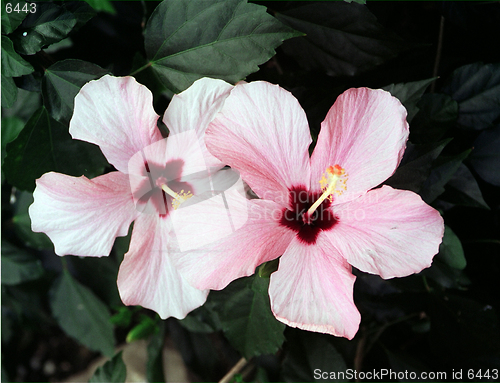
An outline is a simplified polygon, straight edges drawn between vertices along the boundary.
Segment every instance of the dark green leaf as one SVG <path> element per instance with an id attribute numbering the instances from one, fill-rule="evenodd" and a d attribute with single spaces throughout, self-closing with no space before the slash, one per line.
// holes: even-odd
<path id="1" fill-rule="evenodd" d="M 92 17 L 93 18 L 96 14 L 95 10 L 88 4 L 84 2 L 80 1 L 77 2 L 71 1 L 69 2 L 65 2 L 62 4 L 64 8 L 70 12 L 75 16 L 76 20 L 76 24 L 71 31 L 74 32 L 89 21 Z M 101 0 L 99 2 L 101 3 L 105 0 Z"/>
<path id="2" fill-rule="evenodd" d="M 451 179 L 445 186 L 445 192 L 440 197 L 442 200 L 459 205 L 489 209 L 489 207 L 483 197 L 478 184 L 476 180 L 468 168 L 463 164 L 461 164 Z"/>
<path id="3" fill-rule="evenodd" d="M 42 85 L 43 96 L 45 104 L 50 114 L 56 120 L 68 124 L 73 113 L 74 103 L 74 99 L 83 85 L 106 74 L 106 70 L 94 64 L 79 60 L 70 59 L 57 62 L 51 66 L 46 70 Z"/>
<path id="4" fill-rule="evenodd" d="M 415 192 L 419 192 L 423 184 L 429 176 L 433 162 L 439 155 L 444 148 L 452 139 L 448 139 L 437 143 L 416 145 L 408 143 L 404 156 L 400 165 L 393 176 L 392 176 L 384 183 L 398 189 L 410 190 Z"/>
<path id="5" fill-rule="evenodd" d="M 15 139 L 24 127 L 24 122 L 17 117 L 3 117 L 1 123 L 1 155 L 2 165 L 6 154 L 6 145 Z"/>
<path id="6" fill-rule="evenodd" d="M 439 253 L 436 257 L 438 257 L 447 264 L 451 267 L 456 269 L 463 270 L 466 266 L 466 261 L 463 249 L 461 243 L 459 239 L 453 231 L 447 226 L 445 226 L 445 230 L 442 242 L 440 246 Z"/>
<path id="7" fill-rule="evenodd" d="M 287 346 L 285 350 L 286 354 L 283 364 L 283 376 L 285 381 L 290 382 L 314 382 L 350 381 L 346 375 L 347 367 L 341 355 L 329 341 L 331 337 L 326 335 L 315 333 L 296 330 L 291 330 L 287 335 Z M 326 376 L 322 375 L 326 372 Z"/>
<path id="8" fill-rule="evenodd" d="M 482 178 L 493 185 L 500 186 L 500 136 L 500 124 L 494 128 L 483 131 L 474 142 L 474 147 L 470 159 L 470 164 L 479 175 Z"/>
<path id="9" fill-rule="evenodd" d="M 1 0 L 1 28 L 2 34 L 9 34 L 15 30 L 29 13 L 30 12 L 17 12 L 13 10 L 18 3 L 21 10 L 26 6 L 26 1 L 20 0 L 14 2 L 6 0 Z M 7 4 L 10 3 L 12 12 L 7 13 Z M 31 9 L 31 6 L 28 6 L 28 9 Z"/>
<path id="10" fill-rule="evenodd" d="M 29 253 L 16 247 L 3 239 L 0 244 L 2 248 L 1 255 L 1 283 L 4 285 L 14 285 L 39 278 L 43 274 L 44 270 L 40 261 Z"/>
<path id="11" fill-rule="evenodd" d="M 165 335 L 166 329 L 165 322 L 159 322 L 159 331 L 154 335 L 152 337 L 148 345 L 147 350 L 148 357 L 147 361 L 146 370 L 147 378 L 148 382 L 164 382 L 165 380 L 163 369 L 163 348 L 165 339 Z"/>
<path id="12" fill-rule="evenodd" d="M 219 314 L 224 334 L 233 346 L 247 359 L 257 355 L 275 353 L 281 346 L 284 340 L 283 332 L 285 328 L 284 324 L 276 320 L 271 310 L 268 292 L 269 278 L 263 278 L 256 275 L 251 277 L 239 279 L 233 282 L 221 292 L 211 292 L 220 304 Z"/>
<path id="13" fill-rule="evenodd" d="M 18 77 L 24 75 L 30 74 L 34 71 L 33 67 L 27 62 L 18 54 L 15 52 L 12 41 L 6 36 L 1 36 L 1 72 L 2 76 L 13 77 Z"/>
<path id="14" fill-rule="evenodd" d="M 85 0 L 91 7 L 97 11 L 101 11 L 106 12 L 111 14 L 115 14 L 117 12 L 116 11 L 113 6 L 111 1 L 107 0 Z"/>
<path id="15" fill-rule="evenodd" d="M 454 175 L 464 160 L 470 154 L 471 150 L 470 149 L 454 156 L 444 156 L 440 157 L 434 162 L 432 170 L 423 187 L 420 194 L 426 203 L 431 203 L 440 195 L 445 191 L 444 187 Z"/>
<path id="16" fill-rule="evenodd" d="M 365 6 L 358 4 L 350 4 L 343 2 L 319 2 L 312 4 L 304 5 L 283 13 L 277 13 L 276 17 L 291 27 L 307 35 L 283 43 L 283 50 L 288 54 L 293 56 L 307 70 L 322 70 L 331 76 L 340 76 L 344 75 L 353 76 L 382 63 L 388 59 L 394 57 L 402 48 L 401 39 L 397 36 L 380 25 L 373 14 Z"/>
<path id="17" fill-rule="evenodd" d="M 99 367 L 91 378 L 90 377 L 89 383 L 124 383 L 127 375 L 126 366 L 122 358 L 122 351 L 115 355 L 112 359 L 106 362 L 103 366 Z"/>
<path id="18" fill-rule="evenodd" d="M 46 46 L 64 39 L 71 31 L 78 21 L 74 14 L 53 3 L 44 3 L 40 2 L 36 3 L 37 9 L 35 13 L 30 13 L 23 23 L 23 27 L 15 31 L 12 35 L 12 39 L 18 53 L 28 55 L 34 54 Z"/>
<path id="19" fill-rule="evenodd" d="M 146 338 L 150 336 L 159 332 L 159 328 L 157 322 L 151 318 L 142 314 L 140 323 L 135 326 L 131 329 L 127 335 L 126 339 L 127 343 Z"/>
<path id="20" fill-rule="evenodd" d="M 82 141 L 72 140 L 67 128 L 50 117 L 46 109 L 42 107 L 35 113 L 15 140 L 7 145 L 7 155 L 4 162 L 4 170 L 8 181 L 15 186 L 22 190 L 34 191 L 35 180 L 47 172 L 54 171 L 75 176 L 85 175 L 91 177 L 101 174 L 105 163 L 104 158 L 97 147 Z"/>
<path id="21" fill-rule="evenodd" d="M 16 85 L 12 77 L 1 76 L 1 106 L 4 108 L 9 108 L 15 103 L 17 96 L 18 90 Z"/>
<path id="22" fill-rule="evenodd" d="M 362 4 L 366 4 L 366 0 L 344 0 L 345 2 L 350 3 L 354 2 L 357 3 Z"/>
<path id="23" fill-rule="evenodd" d="M 183 319 L 179 322 L 182 326 L 192 332 L 201 333 L 212 333 L 222 329 L 219 316 L 216 311 L 217 303 L 213 298 L 217 294 L 215 293 L 211 295 L 203 306 L 196 309 L 191 312 Z"/>
<path id="24" fill-rule="evenodd" d="M 285 39 L 297 36 L 296 32 L 282 24 L 266 12 L 266 7 L 254 4 L 250 4 L 245 0 L 216 0 L 207 2 L 203 0 L 179 0 L 175 1 L 164 1 L 155 9 L 148 22 L 144 31 L 146 52 L 153 69 L 165 86 L 175 92 L 184 90 L 201 77 L 219 78 L 234 83 L 244 78 L 249 74 L 258 70 L 258 65 L 263 63 L 276 54 L 274 50 Z"/>
<path id="25" fill-rule="evenodd" d="M 442 90 L 458 102 L 459 108 L 458 122 L 461 126 L 469 129 L 480 130 L 493 126 L 500 116 L 500 64 L 491 64 L 475 63 L 461 67 L 454 71 L 448 85 Z"/>
<path id="26" fill-rule="evenodd" d="M 114 343 L 113 328 L 110 321 L 110 314 L 106 305 L 94 295 L 92 291 L 75 280 L 67 271 L 63 271 L 62 275 L 55 281 L 50 291 L 50 304 L 53 315 L 63 330 L 70 336 L 89 348 L 93 350 L 101 352 L 108 357 L 114 355 Z"/>
<path id="27" fill-rule="evenodd" d="M 34 202 L 32 193 L 26 192 L 21 192 L 17 199 L 14 217 L 12 219 L 15 226 L 16 233 L 24 242 L 26 246 L 40 250 L 45 249 L 52 249 L 53 245 L 49 238 L 43 233 L 36 233 L 31 230 L 31 220 L 28 213 L 28 208 Z"/>
<path id="28" fill-rule="evenodd" d="M 405 83 L 391 84 L 382 88 L 383 89 L 391 93 L 394 97 L 398 98 L 403 105 L 404 105 L 408 112 L 407 121 L 411 122 L 413 118 L 417 113 L 419 109 L 417 105 L 426 89 L 435 79 L 435 78 L 418 81 Z"/>
<path id="29" fill-rule="evenodd" d="M 434 142 L 440 139 L 445 133 L 449 129 L 455 125 L 458 115 L 458 104 L 449 95 L 433 93 L 423 95 L 417 105 L 420 110 L 412 121 L 410 131 L 410 140 L 415 143 L 421 143 Z"/>
<path id="30" fill-rule="evenodd" d="M 16 117 L 22 119 L 25 124 L 34 113 L 41 105 L 41 97 L 40 93 L 27 91 L 23 89 L 18 89 L 18 93 L 16 101 L 11 108 L 2 110 L 2 118 L 9 117 Z"/>

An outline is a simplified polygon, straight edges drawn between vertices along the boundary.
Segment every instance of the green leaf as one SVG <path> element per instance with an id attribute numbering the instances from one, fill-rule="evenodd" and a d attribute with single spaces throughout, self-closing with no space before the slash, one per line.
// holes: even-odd
<path id="1" fill-rule="evenodd" d="M 1 36 L 1 72 L 2 76 L 13 77 L 18 77 L 24 75 L 30 74 L 34 71 L 33 67 L 27 62 L 18 54 L 15 52 L 12 41 L 6 36 Z"/>
<path id="2" fill-rule="evenodd" d="M 466 267 L 466 261 L 463 249 L 460 240 L 457 236 L 451 229 L 451 228 L 445 225 L 445 230 L 442 242 L 440 246 L 438 257 L 448 265 L 453 268 L 457 269 L 462 270 Z"/>
<path id="3" fill-rule="evenodd" d="M 354 2 L 357 3 L 362 4 L 366 4 L 366 0 L 344 0 L 345 2 L 350 3 Z"/>
<path id="4" fill-rule="evenodd" d="M 417 113 L 419 109 L 417 105 L 426 89 L 436 78 L 427 79 L 419 81 L 404 83 L 391 84 L 382 88 L 383 89 L 391 93 L 394 97 L 398 98 L 407 110 L 408 114 L 407 119 L 408 122 L 411 122 L 413 118 Z"/>
<path id="5" fill-rule="evenodd" d="M 21 192 L 17 199 L 14 217 L 12 218 L 15 228 L 16 233 L 24 242 L 26 246 L 39 250 L 48 249 L 53 249 L 53 245 L 50 239 L 43 233 L 36 233 L 31 230 L 31 220 L 28 211 L 29 206 L 34 202 L 32 193 L 26 192 Z"/>
<path id="6" fill-rule="evenodd" d="M 476 180 L 468 168 L 463 164 L 461 164 L 451 179 L 445 186 L 445 192 L 440 197 L 442 200 L 459 205 L 465 206 L 476 207 L 486 209 L 490 209 L 483 197 L 478 184 Z"/>
<path id="7" fill-rule="evenodd" d="M 147 348 L 148 360 L 147 358 L 146 370 L 147 378 L 148 382 L 164 382 L 165 380 L 163 369 L 163 348 L 165 339 L 165 335 L 166 329 L 165 322 L 159 322 L 159 330 L 156 334 L 152 336 Z"/>
<path id="8" fill-rule="evenodd" d="M 24 127 L 24 122 L 20 118 L 16 117 L 3 117 L 1 123 L 1 155 L 2 165 L 4 159 L 6 155 L 6 145 L 15 139 Z"/>
<path id="9" fill-rule="evenodd" d="M 23 23 L 23 27 L 15 31 L 12 35 L 12 39 L 16 48 L 17 52 L 27 55 L 32 55 L 39 51 L 44 47 L 64 39 L 71 31 L 78 21 L 74 14 L 53 3 L 42 3 L 40 2 L 35 4 L 37 8 L 35 13 L 30 13 Z"/>
<path id="10" fill-rule="evenodd" d="M 233 282 L 221 292 L 215 291 L 211 293 L 220 305 L 218 311 L 224 333 L 232 345 L 247 359 L 257 355 L 275 353 L 281 346 L 284 340 L 283 332 L 286 326 L 275 318 L 271 310 L 268 292 L 269 278 L 263 278 L 256 275 L 246 278 L 241 278 Z"/>
<path id="11" fill-rule="evenodd" d="M 471 149 L 454 156 L 444 156 L 440 157 L 434 162 L 432 170 L 423 187 L 420 193 L 421 197 L 426 203 L 430 204 L 440 195 L 445 191 L 444 187 L 454 175 L 464 160 L 471 153 Z"/>
<path id="12" fill-rule="evenodd" d="M 85 0 L 93 9 L 99 12 L 100 11 L 112 14 L 116 14 L 116 11 L 111 1 L 107 0 Z"/>
<path id="13" fill-rule="evenodd" d="M 93 350 L 101 352 L 108 357 L 114 355 L 114 343 L 113 328 L 110 321 L 110 314 L 106 305 L 94 295 L 92 291 L 78 282 L 65 270 L 59 278 L 54 283 L 49 293 L 50 297 L 50 304 L 54 318 L 65 332 L 82 344 Z"/>
<path id="14" fill-rule="evenodd" d="M 2 285 L 16 285 L 28 281 L 35 280 L 42 276 L 44 270 L 40 261 L 29 253 L 16 247 L 5 240 L 2 239 L 1 244 L 2 249 L 1 254 L 1 281 Z"/>
<path id="15" fill-rule="evenodd" d="M 283 43 L 284 52 L 294 57 L 302 67 L 308 70 L 321 70 L 332 76 L 354 76 L 378 65 L 395 56 L 403 48 L 401 39 L 378 23 L 375 16 L 369 11 L 367 7 L 359 4 L 340 2 L 316 2 L 316 3 L 304 5 L 282 13 L 277 13 L 276 17 L 281 21 L 306 35 Z"/>
<path id="16" fill-rule="evenodd" d="M 394 175 L 392 176 L 384 183 L 398 189 L 410 190 L 418 193 L 421 190 L 422 186 L 430 174 L 433 162 L 439 155 L 447 144 L 452 140 L 450 139 L 436 143 L 415 145 L 408 142 L 406 150 L 400 166 L 397 169 Z"/>
<path id="17" fill-rule="evenodd" d="M 218 78 L 234 83 L 244 78 L 249 74 L 258 70 L 258 65 L 263 63 L 276 54 L 274 50 L 284 40 L 298 35 L 298 33 L 282 24 L 266 12 L 266 7 L 249 3 L 245 0 L 178 0 L 161 2 L 151 16 L 144 31 L 146 52 L 152 68 L 166 87 L 177 93 L 189 87 L 193 82 L 202 77 Z"/>
<path id="18" fill-rule="evenodd" d="M 18 89 L 12 77 L 1 76 L 1 106 L 4 108 L 10 108 L 15 102 L 17 98 Z"/>
<path id="19" fill-rule="evenodd" d="M 459 107 L 458 124 L 463 127 L 468 129 L 479 130 L 494 126 L 493 125 L 500 117 L 500 64 L 491 64 L 475 63 L 458 68 L 452 74 L 449 83 L 443 90 L 444 93 L 450 94 L 452 98 L 458 102 Z"/>
<path id="20" fill-rule="evenodd" d="M 110 320 L 113 325 L 119 327 L 127 327 L 130 325 L 132 318 L 132 310 L 127 306 L 121 306 L 123 307 L 119 307 L 118 312 L 113 315 Z"/>
<path id="21" fill-rule="evenodd" d="M 27 91 L 23 89 L 18 89 L 18 92 L 16 102 L 8 109 L 2 110 L 2 118 L 7 117 L 16 117 L 21 119 L 25 124 L 33 114 L 41 105 L 42 99 L 40 93 L 36 92 Z"/>
<path id="22" fill-rule="evenodd" d="M 417 105 L 420 110 L 412 121 L 410 131 L 410 140 L 415 143 L 419 143 L 434 142 L 438 140 L 451 128 L 455 125 L 458 115 L 458 103 L 449 96 L 444 94 L 424 94 Z"/>
<path id="23" fill-rule="evenodd" d="M 81 141 L 71 139 L 67 128 L 50 117 L 46 109 L 42 106 L 30 119 L 17 138 L 7 145 L 7 155 L 4 162 L 4 171 L 8 181 L 15 186 L 22 190 L 34 191 L 35 180 L 47 172 L 54 171 L 75 176 L 85 175 L 89 177 L 101 174 L 106 162 L 99 149 L 94 145 Z"/>
<path id="24" fill-rule="evenodd" d="M 145 315 L 142 315 L 140 323 L 135 326 L 131 329 L 127 335 L 126 340 L 128 344 L 134 341 L 146 338 L 150 336 L 159 332 L 159 328 L 157 324 L 157 321 Z"/>
<path id="25" fill-rule="evenodd" d="M 500 143 L 500 124 L 494 128 L 483 131 L 475 140 L 473 150 L 470 159 L 470 163 L 473 168 L 479 175 L 484 180 L 496 186 L 500 186 L 500 149 L 499 151 Z"/>
<path id="26" fill-rule="evenodd" d="M 122 350 L 110 360 L 106 362 L 103 366 L 99 367 L 91 378 L 90 377 L 89 383 L 124 383 L 126 379 L 127 373 L 126 366 L 122 358 Z"/>
<path id="27" fill-rule="evenodd" d="M 20 0 L 14 2 L 6 0 L 1 0 L 1 30 L 2 34 L 9 34 L 15 30 L 21 23 L 28 14 L 30 12 L 19 12 L 13 11 L 7 14 L 7 4 L 10 3 L 13 10 L 18 3 L 21 11 L 26 4 L 26 1 Z M 28 9 L 32 9 L 30 5 Z"/>
<path id="28" fill-rule="evenodd" d="M 95 16 L 96 14 L 95 10 L 88 4 L 84 2 L 78 1 L 79 2 L 72 1 L 64 2 L 62 5 L 66 10 L 70 12 L 75 16 L 76 20 L 76 24 L 71 31 L 72 33 L 79 29 Z M 101 0 L 99 2 L 101 3 L 105 0 Z"/>
<path id="29" fill-rule="evenodd" d="M 108 72 L 95 64 L 79 60 L 70 59 L 57 62 L 48 68 L 45 73 L 42 84 L 42 91 L 45 104 L 50 114 L 55 120 L 68 124 L 73 113 L 74 105 L 74 99 L 84 84 L 92 80 L 99 78 Z"/>
<path id="30" fill-rule="evenodd" d="M 296 382 L 349 381 L 346 375 L 347 367 L 342 357 L 331 342 L 329 341 L 331 337 L 316 333 L 296 330 L 287 333 L 287 346 L 285 349 L 286 354 L 282 368 L 285 381 L 290 382 Z M 328 376 L 318 375 L 318 369 L 322 372 L 327 372 Z"/>

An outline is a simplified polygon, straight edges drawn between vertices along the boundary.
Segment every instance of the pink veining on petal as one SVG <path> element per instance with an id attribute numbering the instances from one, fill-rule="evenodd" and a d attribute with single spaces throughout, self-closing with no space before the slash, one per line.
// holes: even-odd
<path id="1" fill-rule="evenodd" d="M 151 92 L 132 77 L 113 77 L 105 74 L 101 79 L 92 81 L 84 85 L 76 97 L 74 111 L 69 131 L 73 138 L 93 143 L 99 146 L 108 161 L 124 174 L 128 172 L 128 162 L 133 155 L 152 143 L 162 139 L 161 133 L 157 127 L 158 116 L 153 109 L 153 100 Z"/>
<path id="2" fill-rule="evenodd" d="M 90 180 L 85 177 L 73 177 L 51 172 L 45 174 L 36 181 L 37 185 L 34 194 L 34 203 L 30 206 L 29 211 L 33 231 L 46 233 L 55 245 L 55 251 L 57 255 L 107 256 L 111 250 L 116 237 L 127 235 L 128 229 L 131 223 L 138 215 L 130 190 L 128 177 L 120 172 L 114 172 L 103 175 Z"/>
<path id="3" fill-rule="evenodd" d="M 338 164 L 348 173 L 347 190 L 341 195 L 335 198 L 334 204 L 344 202 L 354 198 L 377 186 L 391 176 L 399 164 L 404 152 L 409 132 L 409 128 L 406 119 L 406 110 L 398 100 L 386 91 L 363 88 L 353 88 L 346 91 L 337 98 L 321 125 L 321 129 L 316 146 L 311 158 L 311 189 L 315 190 L 320 187 L 318 183 L 327 167 Z"/>
<path id="4" fill-rule="evenodd" d="M 269 290 L 272 310 L 277 319 L 290 326 L 310 331 L 320 332 L 352 339 L 357 332 L 360 321 L 360 315 L 353 301 L 353 286 L 355 278 L 350 271 L 350 267 L 337 251 L 320 235 L 317 241 L 317 246 L 308 246 L 295 238 L 280 259 L 279 267 L 277 271 L 271 275 Z"/>
<path id="5" fill-rule="evenodd" d="M 344 204 L 335 206 L 334 210 L 339 219 L 335 230 L 327 231 L 325 235 L 335 247 L 347 260 L 350 264 L 363 271 L 379 275 L 384 278 L 401 277 L 416 273 L 431 265 L 433 257 L 438 251 L 444 232 L 444 225 L 443 220 L 439 212 L 422 201 L 419 195 L 409 191 L 393 189 L 387 185 L 381 188 L 372 190 L 359 198 Z"/>

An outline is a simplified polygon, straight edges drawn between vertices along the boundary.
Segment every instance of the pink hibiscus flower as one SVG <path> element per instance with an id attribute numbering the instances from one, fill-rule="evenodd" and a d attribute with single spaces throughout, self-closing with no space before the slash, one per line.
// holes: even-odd
<path id="1" fill-rule="evenodd" d="M 353 286 L 355 279 L 351 272 L 351 265 L 365 272 L 377 274 L 384 278 L 400 277 L 419 272 L 430 265 L 442 239 L 444 228 L 443 219 L 437 211 L 423 202 L 417 194 L 385 186 L 375 188 L 394 173 L 404 152 L 409 132 L 405 109 L 398 100 L 385 91 L 364 88 L 347 90 L 339 97 L 326 116 L 312 156 L 308 152 L 311 139 L 306 116 L 296 99 L 288 92 L 277 86 L 262 82 L 254 82 L 236 87 L 206 132 L 206 146 L 214 156 L 238 171 L 258 197 L 233 208 L 231 214 L 248 213 L 248 222 L 233 234 L 206 247 L 203 252 L 178 251 L 173 256 L 174 263 L 191 284 L 201 289 L 221 289 L 234 279 L 253 274 L 256 266 L 281 256 L 278 269 L 271 275 L 269 290 L 272 311 L 278 320 L 293 327 L 352 338 L 359 328 L 360 315 L 353 301 Z M 203 223 L 203 217 L 182 215 L 184 225 L 189 225 L 194 233 Z"/>
<path id="2" fill-rule="evenodd" d="M 131 77 L 116 78 L 106 75 L 100 79 L 86 84 L 75 98 L 74 114 L 70 123 L 71 137 L 98 145 L 107 159 L 117 170 L 95 178 L 75 177 L 51 172 L 45 174 L 35 182 L 34 201 L 29 210 L 33 231 L 46 233 L 55 245 L 57 255 L 108 256 L 116 237 L 126 235 L 133 220 L 134 224 L 129 250 L 125 255 L 118 274 L 118 288 L 122 301 L 128 305 L 141 305 L 155 311 L 163 318 L 171 316 L 183 318 L 187 313 L 205 302 L 208 291 L 194 288 L 175 269 L 168 254 L 168 244 L 171 239 L 173 208 L 177 207 L 192 195 L 205 192 L 211 187 L 206 181 L 207 168 L 222 169 L 222 163 L 210 154 L 200 138 L 211 120 L 220 108 L 233 87 L 221 80 L 201 79 L 184 92 L 174 96 L 162 118 L 170 131 L 169 137 L 164 140 L 157 126 L 158 115 L 154 112 L 151 92 Z"/>

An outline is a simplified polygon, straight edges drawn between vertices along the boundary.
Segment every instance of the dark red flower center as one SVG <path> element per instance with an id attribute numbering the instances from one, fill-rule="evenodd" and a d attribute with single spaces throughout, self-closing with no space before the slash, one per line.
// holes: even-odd
<path id="1" fill-rule="evenodd" d="M 152 208 L 161 217 L 167 217 L 169 209 L 173 209 L 172 204 L 173 198 L 161 189 L 161 184 L 166 184 L 169 188 L 178 193 L 182 191 L 192 191 L 192 186 L 188 183 L 179 181 L 182 174 L 182 169 L 185 161 L 179 159 L 171 161 L 164 165 L 160 165 L 150 161 L 145 161 L 144 165 L 143 174 L 146 178 L 138 185 L 137 189 L 133 191 L 135 199 L 137 200 L 137 208 L 142 211 L 147 212 Z"/>
<path id="2" fill-rule="evenodd" d="M 321 203 L 309 218 L 306 214 L 308 210 L 321 195 L 321 192 L 314 193 L 306 190 L 305 186 L 295 186 L 289 192 L 289 207 L 282 210 L 280 224 L 296 232 L 299 240 L 304 243 L 311 245 L 315 244 L 318 236 L 321 230 L 330 230 L 338 221 L 338 219 L 329 208 L 331 203 L 327 198 Z"/>

